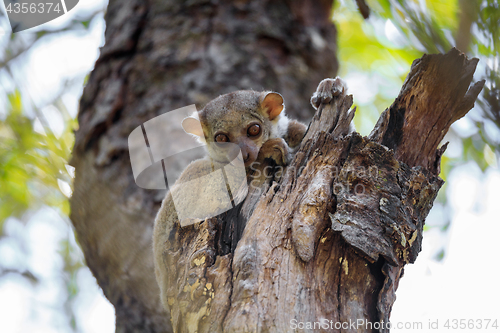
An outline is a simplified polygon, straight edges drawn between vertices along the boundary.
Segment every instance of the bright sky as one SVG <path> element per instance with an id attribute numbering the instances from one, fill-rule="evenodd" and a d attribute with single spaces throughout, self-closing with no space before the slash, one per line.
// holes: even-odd
<path id="1" fill-rule="evenodd" d="M 392 323 L 421 322 L 426 329 L 430 321 L 439 321 L 439 331 L 445 331 L 444 325 L 447 319 L 497 319 L 500 326 L 500 295 L 498 261 L 499 251 L 495 241 L 500 233 L 500 171 L 490 168 L 484 175 L 472 162 L 455 169 L 449 176 L 448 198 L 453 206 L 451 231 L 443 233 L 435 228 L 424 233 L 423 250 L 414 265 L 407 266 L 397 293 L 397 300 L 393 308 Z M 53 210 L 46 208 L 33 215 L 26 227 L 12 218 L 6 223 L 6 233 L 22 239 L 27 248 L 21 250 L 12 242 L 0 240 L 0 258 L 6 267 L 27 268 L 41 278 L 41 284 L 35 288 L 25 280 L 13 275 L 0 279 L 0 332 L 59 332 L 68 330 L 61 299 L 65 298 L 61 276 L 57 275 L 63 264 L 57 254 L 58 243 L 71 233 L 69 226 Z M 62 81 L 77 76 L 81 80 L 92 69 L 102 43 L 104 24 L 101 18 L 92 24 L 90 34 L 85 36 L 74 33 L 56 37 L 34 48 L 27 58 L 23 59 L 23 67 L 15 74 L 29 79 L 22 80 L 36 104 L 42 107 L 63 88 Z M 82 269 L 77 277 L 80 290 L 76 301 L 76 319 L 83 332 L 114 332 L 114 309 L 104 297 L 89 269 Z M 68 14 L 53 21 L 49 24 L 55 28 L 81 11 L 92 11 L 105 5 L 102 1 L 85 0 L 78 3 L 77 7 Z M 71 114 L 76 115 L 81 88 L 66 91 L 63 99 Z M 60 131 L 61 118 L 49 106 L 42 109 L 56 134 Z M 436 205 L 428 219 L 428 225 L 439 224 L 445 213 L 440 205 Z M 432 259 L 443 245 L 447 244 L 444 258 L 440 263 Z M 416 330 L 393 330 L 393 332 L 407 332 Z M 350 80 L 355 85 L 356 78 L 352 76 Z M 0 79 L 0 84 L 6 85 L 5 80 Z"/>
<path id="2" fill-rule="evenodd" d="M 452 170 L 449 180 L 448 197 L 453 207 L 451 228 L 447 237 L 443 237 L 443 233 L 435 229 L 424 232 L 423 248 L 415 264 L 406 266 L 404 276 L 401 280 L 391 318 L 392 322 L 423 322 L 426 329 L 429 321 L 439 320 L 440 331 L 445 331 L 444 325 L 447 319 L 497 319 L 500 329 L 500 293 L 498 259 L 500 253 L 497 238 L 500 231 L 500 171 L 491 169 L 483 175 L 474 162 Z M 445 257 L 441 262 L 437 262 L 432 258 L 443 243 L 447 244 Z M 428 218 L 440 218 L 440 212 L 433 211 Z M 408 332 L 408 330 L 395 330 L 393 332 Z M 498 331 L 491 328 L 483 331 Z M 421 330 L 432 332 L 437 330 Z"/>

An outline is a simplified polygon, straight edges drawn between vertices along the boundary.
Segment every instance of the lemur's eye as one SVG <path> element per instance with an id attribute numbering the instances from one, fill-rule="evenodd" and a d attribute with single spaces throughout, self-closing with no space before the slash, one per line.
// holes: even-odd
<path id="1" fill-rule="evenodd" d="M 215 137 L 215 142 L 222 143 L 230 142 L 229 141 L 229 139 L 227 135 L 223 134 L 217 134 Z"/>
<path id="2" fill-rule="evenodd" d="M 251 126 L 247 129 L 247 135 L 253 137 L 259 135 L 261 131 L 261 129 L 260 125 L 256 124 L 255 124 Z"/>

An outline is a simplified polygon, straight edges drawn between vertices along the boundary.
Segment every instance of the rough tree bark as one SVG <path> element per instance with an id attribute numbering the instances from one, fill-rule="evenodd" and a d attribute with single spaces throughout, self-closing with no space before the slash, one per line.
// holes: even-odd
<path id="1" fill-rule="evenodd" d="M 287 112 L 297 118 L 308 120 L 313 114 L 308 99 L 322 78 L 335 76 L 337 71 L 336 48 L 336 30 L 330 19 L 333 0 L 304 1 L 300 2 L 285 0 L 279 1 L 257 0 L 250 1 L 164 0 L 158 1 L 110 0 L 106 15 L 106 42 L 81 98 L 78 120 L 79 124 L 71 164 L 77 168 L 71 205 L 71 218 L 87 263 L 106 296 L 115 307 L 117 331 L 171 332 L 170 320 L 161 307 L 154 275 L 151 243 L 153 220 L 166 191 L 143 190 L 135 185 L 128 155 L 127 138 L 131 131 L 145 121 L 165 112 L 194 103 L 199 107 L 221 94 L 240 89 L 275 90 L 283 94 L 287 104 Z"/>

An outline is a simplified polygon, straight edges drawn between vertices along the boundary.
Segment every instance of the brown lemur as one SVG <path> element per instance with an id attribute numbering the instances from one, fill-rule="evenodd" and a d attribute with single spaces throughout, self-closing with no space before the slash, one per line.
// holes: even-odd
<path id="1" fill-rule="evenodd" d="M 183 120 L 182 126 L 186 132 L 193 135 L 201 142 L 205 143 L 208 153 L 205 158 L 194 161 L 186 167 L 173 187 L 179 184 L 186 185 L 189 191 L 176 191 L 172 188 L 167 194 L 155 219 L 153 246 L 156 278 L 159 285 L 163 305 L 168 311 L 167 296 L 168 264 L 164 255 L 169 243 L 171 231 L 187 224 L 191 224 L 219 214 L 228 209 L 222 204 L 230 191 L 231 203 L 248 193 L 230 184 L 241 183 L 241 170 L 244 170 L 245 185 L 258 186 L 270 175 L 260 171 L 270 164 L 284 166 L 288 164 L 299 146 L 307 130 L 307 126 L 286 116 L 283 98 L 280 94 L 273 92 L 260 92 L 245 90 L 223 95 L 209 102 L 202 110 Z M 322 103 L 345 91 L 345 87 L 341 79 L 326 79 L 321 82 L 311 99 L 311 103 L 315 109 Z M 179 208 L 187 210 L 197 217 L 196 221 L 183 221 Z M 210 177 L 218 169 L 224 169 L 221 177 Z M 235 161 L 240 161 L 239 168 L 225 168 Z M 253 191 L 253 197 L 259 196 L 260 192 Z"/>

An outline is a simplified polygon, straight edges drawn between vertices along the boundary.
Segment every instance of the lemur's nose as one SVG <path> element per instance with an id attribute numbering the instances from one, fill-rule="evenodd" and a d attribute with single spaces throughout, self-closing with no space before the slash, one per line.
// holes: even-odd
<path id="1" fill-rule="evenodd" d="M 249 157 L 250 159 L 250 153 L 249 155 L 248 151 L 244 150 L 242 150 L 242 155 L 244 162 L 248 161 Z"/>

